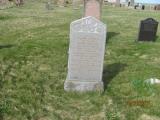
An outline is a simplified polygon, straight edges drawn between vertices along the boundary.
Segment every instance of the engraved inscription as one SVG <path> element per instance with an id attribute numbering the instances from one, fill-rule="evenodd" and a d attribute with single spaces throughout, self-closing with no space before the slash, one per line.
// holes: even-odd
<path id="1" fill-rule="evenodd" d="M 101 72 L 100 66 L 102 53 L 101 52 L 100 38 L 94 38 L 82 37 L 81 39 L 80 37 L 78 41 L 77 39 L 77 45 L 72 47 L 71 55 L 72 55 L 70 60 L 73 61 L 70 64 L 70 71 L 72 71 L 72 73 L 75 73 L 73 77 L 77 79 L 83 79 L 81 78 L 88 80 L 93 80 L 97 79 L 95 75 L 96 75 L 96 73 L 100 71 Z M 88 74 L 86 75 L 91 77 L 84 77 L 86 76 L 81 77 L 80 74 L 84 74 L 82 75 Z"/>
<path id="2" fill-rule="evenodd" d="M 87 17 L 79 20 L 75 21 L 71 24 L 70 43 L 69 52 L 68 71 L 68 80 L 81 81 L 100 81 L 102 80 L 103 64 L 104 55 L 105 45 L 105 38 L 106 32 L 105 25 L 103 24 L 98 20 L 92 17 Z"/>
<path id="3" fill-rule="evenodd" d="M 96 33 L 103 33 L 104 31 L 104 25 L 100 24 L 102 23 L 96 22 L 98 21 L 94 18 L 91 19 L 90 17 L 86 17 L 85 20 L 83 17 L 82 20 L 79 22 L 80 21 L 76 21 L 78 22 L 71 26 L 73 28 L 70 28 L 74 30 L 73 31 L 81 32 Z"/>

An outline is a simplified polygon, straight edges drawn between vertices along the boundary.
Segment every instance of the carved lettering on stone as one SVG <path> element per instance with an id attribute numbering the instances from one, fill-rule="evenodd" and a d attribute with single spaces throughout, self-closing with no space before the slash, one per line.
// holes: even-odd
<path id="1" fill-rule="evenodd" d="M 103 64 L 105 48 L 106 34 L 106 26 L 100 21 L 93 17 L 86 17 L 79 20 L 72 22 L 70 28 L 70 40 L 69 53 L 68 70 L 68 74 L 67 79 L 65 82 L 65 90 L 86 91 L 98 90 L 102 90 L 103 88 L 102 76 L 103 70 Z"/>

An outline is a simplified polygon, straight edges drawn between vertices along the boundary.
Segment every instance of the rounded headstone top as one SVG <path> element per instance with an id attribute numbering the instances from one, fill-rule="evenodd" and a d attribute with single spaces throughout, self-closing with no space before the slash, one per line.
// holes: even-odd
<path id="1" fill-rule="evenodd" d="M 148 18 L 144 20 L 141 21 L 144 23 L 152 23 L 155 24 L 153 23 L 158 24 L 158 20 L 157 22 L 156 20 L 152 18 Z"/>
<path id="2" fill-rule="evenodd" d="M 104 23 L 97 19 L 91 16 L 87 16 L 89 17 L 85 17 L 81 19 L 74 21 L 71 23 L 71 30 L 73 31 L 80 32 L 95 33 L 104 33 L 102 32 L 106 31 L 106 25 Z"/>

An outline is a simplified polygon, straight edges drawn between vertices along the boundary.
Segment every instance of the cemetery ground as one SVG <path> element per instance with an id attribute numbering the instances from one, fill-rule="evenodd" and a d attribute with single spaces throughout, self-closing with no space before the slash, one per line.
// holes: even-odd
<path id="1" fill-rule="evenodd" d="M 136 42 L 140 20 L 152 17 L 157 20 L 160 20 L 160 12 L 134 10 L 123 8 L 115 8 L 108 6 L 103 7 L 102 21 L 106 24 L 108 30 L 105 56 L 103 77 L 105 90 L 102 92 L 89 92 L 85 93 L 65 92 L 64 89 L 64 82 L 66 78 L 67 70 L 68 53 L 69 43 L 69 27 L 71 22 L 82 17 L 82 8 L 74 11 L 71 6 L 62 8 L 57 8 L 49 11 L 45 9 L 44 4 L 45 3 L 37 2 L 28 3 L 21 7 L 15 7 L 3 10 L 0 10 L 0 120 L 160 120 L 160 85 L 156 84 L 152 85 L 144 81 L 151 78 L 160 78 L 160 28 L 158 30 L 156 42 Z"/>

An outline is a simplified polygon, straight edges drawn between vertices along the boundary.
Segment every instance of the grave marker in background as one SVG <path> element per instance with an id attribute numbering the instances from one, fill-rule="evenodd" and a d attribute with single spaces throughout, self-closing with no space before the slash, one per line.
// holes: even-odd
<path id="1" fill-rule="evenodd" d="M 101 17 L 101 14 L 102 0 L 84 0 L 84 14 L 85 18 L 87 16 L 92 16 L 98 19 L 102 18 Z"/>
<path id="2" fill-rule="evenodd" d="M 73 9 L 78 9 L 79 7 L 79 1 L 78 0 L 74 0 L 72 1 Z"/>
<path id="3" fill-rule="evenodd" d="M 52 4 L 51 0 L 50 0 L 45 4 L 47 5 L 45 5 L 47 10 L 53 10 L 54 9 L 53 2 Z"/>
<path id="4" fill-rule="evenodd" d="M 160 10 L 160 3 L 159 5 L 155 5 L 154 9 L 156 10 Z"/>
<path id="5" fill-rule="evenodd" d="M 67 1 L 63 0 L 58 0 L 58 6 L 61 7 L 65 7 L 66 3 L 65 2 Z"/>
<path id="6" fill-rule="evenodd" d="M 155 40 L 158 27 L 158 22 L 152 18 L 147 18 L 149 19 L 143 20 L 141 21 L 139 30 L 138 41 L 154 41 Z"/>
<path id="7" fill-rule="evenodd" d="M 134 6 L 135 2 L 134 0 L 130 0 L 130 5 L 133 6 Z"/>

